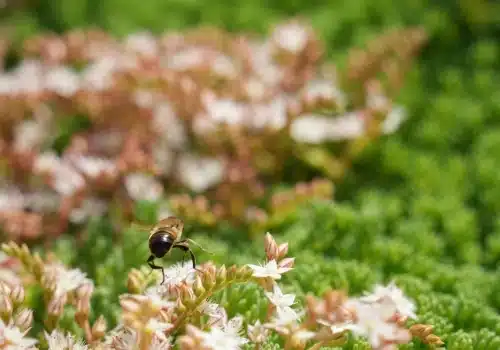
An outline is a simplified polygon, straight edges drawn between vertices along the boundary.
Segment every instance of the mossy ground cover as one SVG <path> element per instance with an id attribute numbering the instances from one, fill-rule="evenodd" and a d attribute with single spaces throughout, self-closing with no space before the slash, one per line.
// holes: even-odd
<path id="1" fill-rule="evenodd" d="M 447 349 L 500 349 L 500 215 L 500 90 L 497 85 L 500 78 L 500 24 L 494 14 L 498 7 L 495 3 L 466 1 L 454 2 L 407 1 L 396 4 L 390 1 L 355 1 L 326 3 L 317 1 L 266 2 L 254 0 L 237 5 L 223 1 L 152 1 L 138 7 L 132 0 L 68 1 L 57 0 L 34 8 L 11 11 L 5 21 L 19 24 L 16 32 L 21 36 L 45 29 L 61 31 L 82 25 L 97 24 L 119 35 L 146 28 L 155 31 L 184 28 L 202 23 L 214 24 L 232 30 L 265 31 L 270 23 L 284 17 L 299 14 L 309 19 L 327 44 L 330 58 L 343 63 L 346 48 L 364 43 L 385 28 L 412 25 L 424 25 L 431 39 L 408 77 L 399 99 L 407 108 L 410 117 L 401 130 L 368 148 L 336 189 L 335 202 L 317 202 L 297 210 L 284 222 L 271 229 L 276 238 L 290 242 L 290 256 L 296 256 L 296 268 L 284 278 L 284 286 L 302 297 L 309 292 L 319 294 L 331 287 L 345 289 L 354 295 L 371 288 L 374 283 L 394 280 L 417 303 L 419 322 L 435 325 L 434 332 L 445 341 Z M 106 221 L 96 221 L 89 224 L 87 241 L 82 245 L 67 237 L 56 241 L 55 253 L 67 263 L 83 268 L 97 283 L 95 312 L 114 320 L 119 310 L 110 308 L 107 301 L 126 291 L 124 283 L 128 270 L 143 264 L 147 251 L 145 238 L 131 228 L 117 243 Z M 215 253 L 212 257 L 201 252 L 199 260 L 213 259 L 219 263 L 245 263 L 258 259 L 261 241 L 247 241 L 248 234 L 228 226 L 214 230 L 186 228 L 188 235 Z M 226 301 L 232 315 L 239 313 L 255 318 L 265 311 L 259 289 L 245 286 L 246 290 L 233 294 L 241 299 L 232 301 L 229 292 Z M 364 349 L 363 341 L 350 341 L 345 349 Z M 415 341 L 404 349 L 427 348 Z M 73 317 L 67 315 L 69 328 Z"/>

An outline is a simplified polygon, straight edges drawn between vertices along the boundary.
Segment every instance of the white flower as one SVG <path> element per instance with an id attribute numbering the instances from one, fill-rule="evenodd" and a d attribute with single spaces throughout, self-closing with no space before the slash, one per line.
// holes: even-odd
<path id="1" fill-rule="evenodd" d="M 142 200 L 155 201 L 159 199 L 162 195 L 164 190 L 162 184 L 158 182 L 154 176 L 148 174 L 142 173 L 130 173 L 125 178 L 125 185 L 128 195 L 134 200 Z"/>
<path id="2" fill-rule="evenodd" d="M 290 128 L 290 135 L 292 139 L 298 142 L 305 143 L 318 144 L 329 140 L 330 136 L 329 131 L 331 128 L 331 118 L 316 116 L 318 115 L 303 115 L 293 121 Z"/>
<path id="3" fill-rule="evenodd" d="M 253 271 L 253 276 L 257 278 L 265 278 L 269 277 L 275 280 L 281 279 L 281 274 L 286 273 L 294 268 L 280 267 L 278 266 L 277 261 L 273 259 L 263 266 L 248 264 L 248 265 Z"/>
<path id="4" fill-rule="evenodd" d="M 15 126 L 14 133 L 14 142 L 13 146 L 14 150 L 22 152 L 25 151 L 31 151 L 35 150 L 42 145 L 49 135 L 49 131 L 46 124 L 40 121 L 36 120 L 25 120 Z"/>
<path id="5" fill-rule="evenodd" d="M 111 86 L 112 82 L 112 76 L 114 72 L 118 69 L 118 62 L 117 57 L 109 55 L 110 56 L 104 56 L 93 62 L 83 71 L 83 81 L 85 88 L 94 91 L 101 91 L 105 90 Z"/>
<path id="6" fill-rule="evenodd" d="M 5 324 L 1 318 L 0 321 L 0 344 L 5 344 L 5 348 L 11 350 L 32 350 L 36 349 L 34 345 L 38 343 L 37 339 L 26 337 L 27 331 L 23 332 L 17 327 L 13 325 L 9 324 Z"/>
<path id="7" fill-rule="evenodd" d="M 362 136 L 364 133 L 365 124 L 362 114 L 357 112 L 353 112 L 331 119 L 331 125 L 329 128 L 329 140 L 340 140 L 351 139 Z"/>
<path id="8" fill-rule="evenodd" d="M 39 154 L 35 160 L 34 165 L 34 170 L 38 172 L 47 173 L 51 173 L 55 169 L 60 166 L 60 158 L 53 152 L 49 151 Z"/>
<path id="9" fill-rule="evenodd" d="M 355 334 L 366 338 L 373 348 L 378 348 L 381 344 L 383 340 L 395 340 L 398 336 L 398 328 L 396 323 L 389 323 L 383 311 L 377 304 L 365 304 L 357 300 L 352 300 L 345 303 L 356 312 L 356 321 L 354 325 L 350 327 L 351 331 Z"/>
<path id="10" fill-rule="evenodd" d="M 56 191 L 60 194 L 64 196 L 69 196 L 82 189 L 85 185 L 85 181 L 82 175 L 74 169 L 66 164 L 60 162 L 59 166 L 54 169 L 53 176 L 53 180 L 52 185 Z"/>
<path id="11" fill-rule="evenodd" d="M 222 179 L 224 168 L 221 160 L 214 158 L 202 158 L 194 155 L 187 154 L 180 157 L 178 168 L 178 172 L 181 182 L 190 189 L 195 192 L 202 192 L 216 184 L 218 184 Z"/>
<path id="12" fill-rule="evenodd" d="M 325 100 L 334 101 L 342 110 L 346 104 L 346 97 L 344 93 L 329 80 L 313 80 L 307 84 L 304 90 L 305 95 L 307 100 L 314 100 L 319 98 Z"/>
<path id="13" fill-rule="evenodd" d="M 82 340 L 76 340 L 72 334 L 68 333 L 65 334 L 60 331 L 56 329 L 49 334 L 44 331 L 44 336 L 47 341 L 49 350 L 64 350 L 68 349 L 77 350 L 84 350 L 88 349 L 88 346 L 84 344 Z"/>
<path id="14" fill-rule="evenodd" d="M 308 41 L 308 33 L 306 29 L 301 24 L 294 22 L 290 22 L 276 27 L 272 35 L 273 39 L 280 48 L 289 51 L 293 53 L 298 53 L 304 49 Z"/>
<path id="15" fill-rule="evenodd" d="M 283 96 L 276 96 L 270 103 L 266 104 L 257 104 L 252 107 L 252 112 L 249 118 L 247 123 L 249 127 L 259 129 L 267 127 L 273 130 L 279 130 L 285 127 L 287 120 L 287 112 L 286 108 L 287 102 L 286 98 Z"/>
<path id="16" fill-rule="evenodd" d="M 85 186 L 85 181 L 82 175 L 81 175 L 74 169 L 64 162 L 53 152 L 48 151 L 41 154 L 36 158 L 34 165 L 34 169 L 36 172 L 52 174 L 52 185 L 56 192 L 62 195 L 71 195 Z"/>
<path id="17" fill-rule="evenodd" d="M 161 340 L 166 341 L 167 339 L 165 335 L 165 332 L 169 330 L 173 327 L 173 324 L 159 321 L 157 319 L 151 318 L 146 325 L 146 330 L 151 334 L 153 334 Z"/>
<path id="18" fill-rule="evenodd" d="M 327 141 L 333 141 L 356 138 L 363 135 L 364 131 L 364 122 L 361 115 L 353 112 L 339 117 L 324 117 L 312 114 L 307 114 L 299 117 L 292 123 L 290 131 L 292 138 L 296 141 L 301 142 L 318 144 Z"/>
<path id="19" fill-rule="evenodd" d="M 152 305 L 157 309 L 169 309 L 175 306 L 176 303 L 172 301 L 167 299 L 168 297 L 168 288 L 164 285 L 159 285 L 148 288 L 143 295 L 148 298 Z"/>
<path id="20" fill-rule="evenodd" d="M 228 334 L 234 335 L 238 335 L 240 332 L 242 328 L 243 322 L 243 317 L 239 316 L 236 316 L 226 322 L 223 326 L 223 330 Z"/>
<path id="21" fill-rule="evenodd" d="M 170 148 L 165 139 L 159 139 L 157 143 L 153 149 L 152 153 L 155 165 L 158 169 L 161 175 L 166 176 L 170 174 L 173 169 L 174 159 L 175 159 L 175 155 L 174 151 Z"/>
<path id="22" fill-rule="evenodd" d="M 244 84 L 245 91 L 248 96 L 251 100 L 258 100 L 262 99 L 265 95 L 266 91 L 266 87 L 263 82 L 258 79 L 255 77 L 250 77 Z"/>
<path id="23" fill-rule="evenodd" d="M 48 280 L 53 281 L 55 284 L 54 298 L 56 298 L 66 294 L 67 293 L 72 291 L 85 284 L 90 283 L 94 283 L 86 277 L 86 273 L 77 268 L 73 269 L 68 269 L 63 265 L 57 263 L 45 265 L 44 274 Z"/>
<path id="24" fill-rule="evenodd" d="M 217 99 L 207 104 L 207 116 L 218 123 L 226 123 L 230 125 L 241 125 L 245 118 L 245 106 L 242 104 L 234 101 L 230 99 Z"/>
<path id="25" fill-rule="evenodd" d="M 22 193 L 17 187 L 10 187 L 0 188 L 0 211 L 7 210 L 20 210 L 24 208 L 26 200 L 25 196 Z"/>
<path id="26" fill-rule="evenodd" d="M 211 68 L 214 73 L 219 76 L 228 78 L 232 78 L 236 76 L 237 72 L 236 68 L 232 60 L 227 56 L 219 53 L 211 63 Z"/>
<path id="27" fill-rule="evenodd" d="M 145 108 L 151 108 L 154 106 L 156 98 L 157 97 L 153 91 L 144 89 L 145 88 L 138 88 L 133 92 L 133 96 L 132 97 L 135 103 L 138 107 Z"/>
<path id="28" fill-rule="evenodd" d="M 384 314 L 389 318 L 397 312 L 399 315 L 415 319 L 417 317 L 415 313 L 416 307 L 414 303 L 404 295 L 402 290 L 397 287 L 393 280 L 386 286 L 376 285 L 372 293 L 366 293 L 363 297 L 359 298 L 361 302 L 368 303 L 377 304 L 381 307 Z"/>
<path id="29" fill-rule="evenodd" d="M 35 212 L 54 212 L 58 210 L 60 205 L 60 197 L 55 191 L 49 190 L 41 190 L 32 192 L 25 195 L 26 207 L 30 209 Z"/>
<path id="30" fill-rule="evenodd" d="M 122 324 L 118 324 L 105 338 L 104 345 L 107 345 L 106 349 L 123 350 L 128 350 L 136 348 L 138 339 L 136 331 L 131 328 L 127 327 Z"/>
<path id="31" fill-rule="evenodd" d="M 406 110 L 402 106 L 398 106 L 391 109 L 391 110 L 384 120 L 382 124 L 382 131 L 386 134 L 390 134 L 396 131 L 399 127 L 407 118 Z"/>
<path id="32" fill-rule="evenodd" d="M 16 77 L 12 74 L 8 74 L 2 72 L 2 74 L 0 74 L 0 95 L 12 95 L 17 93 L 18 91 L 18 86 Z"/>
<path id="33" fill-rule="evenodd" d="M 387 96 L 383 95 L 380 91 L 372 90 L 374 91 L 369 91 L 366 96 L 366 106 L 371 109 L 378 110 L 383 110 L 387 108 L 389 106 L 390 102 Z"/>
<path id="34" fill-rule="evenodd" d="M 348 330 L 358 330 L 358 326 L 349 321 L 349 322 L 336 323 L 332 323 L 322 320 L 317 320 L 318 323 L 328 327 L 332 333 L 333 334 L 338 334 Z"/>
<path id="35" fill-rule="evenodd" d="M 214 327 L 208 332 L 202 332 L 200 333 L 202 340 L 202 346 L 206 347 L 213 350 L 237 350 L 241 349 L 241 346 L 247 343 L 248 340 L 232 332 L 228 332 L 218 327 Z"/>
<path id="36" fill-rule="evenodd" d="M 154 108 L 152 119 L 152 125 L 155 131 L 159 133 L 168 146 L 176 149 L 180 149 L 184 148 L 188 141 L 184 124 L 175 112 L 170 103 L 164 102 Z"/>
<path id="37" fill-rule="evenodd" d="M 108 159 L 101 158 L 89 156 L 84 156 L 78 155 L 69 157 L 69 159 L 76 168 L 87 176 L 91 178 L 95 178 L 104 173 L 112 175 L 117 173 L 117 169 L 116 165 L 112 160 Z"/>
<path id="38" fill-rule="evenodd" d="M 257 320 L 254 325 L 248 325 L 248 329 L 247 334 L 249 339 L 254 343 L 264 343 L 268 336 L 269 331 L 268 330 L 265 326 L 261 324 L 260 320 Z"/>
<path id="39" fill-rule="evenodd" d="M 149 346 L 148 350 L 164 350 L 171 349 L 171 344 L 170 339 L 164 339 L 157 336 L 155 336 Z"/>
<path id="40" fill-rule="evenodd" d="M 274 283 L 273 289 L 273 293 L 267 292 L 264 293 L 271 302 L 273 304 L 278 308 L 282 308 L 289 307 L 293 305 L 295 300 L 295 295 L 291 294 L 283 294 L 278 284 Z"/>
<path id="41" fill-rule="evenodd" d="M 86 198 L 82 204 L 79 208 L 75 208 L 70 212 L 70 216 L 69 218 L 72 223 L 81 223 L 91 217 L 99 217 L 103 216 L 106 212 L 108 206 L 107 202 L 97 198 Z"/>
<path id="42" fill-rule="evenodd" d="M 47 89 L 65 97 L 70 97 L 76 93 L 79 89 L 80 85 L 80 80 L 78 75 L 74 71 L 67 67 L 62 66 L 54 68 L 48 71 L 45 76 L 45 86 Z"/>
<path id="43" fill-rule="evenodd" d="M 173 286 L 181 284 L 183 282 L 190 284 L 194 283 L 195 277 L 195 271 L 196 271 L 193 267 L 191 262 L 177 263 L 166 269 L 165 270 L 165 285 L 169 286 Z"/>
<path id="44" fill-rule="evenodd" d="M 276 87 L 282 79 L 284 75 L 284 69 L 273 62 L 273 55 L 272 57 L 273 50 L 273 46 L 268 42 L 264 43 L 250 43 L 250 59 L 252 67 L 255 73 L 261 80 L 264 83 L 269 87 Z"/>
<path id="45" fill-rule="evenodd" d="M 207 301 L 205 301 L 199 305 L 198 310 L 212 319 L 214 319 L 218 320 L 224 318 L 225 312 L 224 308 L 218 304 Z"/>
<path id="46" fill-rule="evenodd" d="M 18 92 L 30 94 L 38 94 L 42 92 L 44 87 L 43 80 L 43 66 L 40 60 L 27 59 L 29 60 L 24 60 L 19 64 L 15 70 L 15 74 L 17 75 L 17 87 L 19 90 Z"/>
<path id="47" fill-rule="evenodd" d="M 203 63 L 205 56 L 206 52 L 202 49 L 197 47 L 190 47 L 173 55 L 168 58 L 167 64 L 168 68 L 179 71 L 187 70 L 197 66 Z"/>
<path id="48" fill-rule="evenodd" d="M 158 52 L 158 48 L 156 40 L 154 36 L 149 32 L 139 32 L 128 35 L 125 41 L 125 47 L 126 49 L 143 55 L 152 57 L 156 56 Z"/>
<path id="49" fill-rule="evenodd" d="M 285 307 L 281 308 L 277 308 L 275 313 L 271 321 L 264 326 L 275 329 L 283 331 L 284 329 L 293 325 L 300 319 L 301 315 L 291 307 Z"/>

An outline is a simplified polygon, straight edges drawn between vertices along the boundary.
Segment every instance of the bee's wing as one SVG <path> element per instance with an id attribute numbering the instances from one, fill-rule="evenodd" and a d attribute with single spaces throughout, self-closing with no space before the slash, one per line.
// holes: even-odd
<path id="1" fill-rule="evenodd" d="M 141 225 L 141 224 L 134 222 L 132 222 L 131 225 L 132 228 L 137 229 L 144 232 L 150 232 L 150 236 L 152 231 L 150 226 Z"/>

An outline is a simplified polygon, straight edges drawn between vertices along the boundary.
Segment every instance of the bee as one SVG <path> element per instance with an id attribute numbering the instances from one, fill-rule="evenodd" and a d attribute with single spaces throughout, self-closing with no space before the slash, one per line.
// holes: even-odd
<path id="1" fill-rule="evenodd" d="M 148 239 L 149 249 L 151 254 L 147 260 L 148 265 L 150 266 L 152 270 L 161 270 L 163 278 L 161 284 L 163 284 L 165 280 L 164 268 L 155 264 L 154 261 L 157 258 L 162 258 L 174 248 L 181 249 L 185 254 L 189 252 L 194 269 L 196 269 L 196 259 L 194 254 L 189 246 L 189 242 L 198 245 L 190 239 L 181 239 L 184 226 L 184 222 L 180 219 L 174 216 L 170 216 L 160 221 L 150 230 L 150 234 Z"/>

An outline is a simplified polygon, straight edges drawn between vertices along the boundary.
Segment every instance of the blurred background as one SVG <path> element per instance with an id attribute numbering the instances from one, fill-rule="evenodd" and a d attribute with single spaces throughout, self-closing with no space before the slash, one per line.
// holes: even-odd
<path id="1" fill-rule="evenodd" d="M 214 261 L 245 262 L 258 254 L 261 236 L 268 230 L 282 234 L 301 263 L 288 280 L 300 293 L 324 291 L 328 286 L 346 287 L 359 293 L 377 280 L 395 278 L 416 298 L 420 289 L 474 299 L 498 312 L 500 300 L 492 281 L 499 277 L 500 239 L 500 121 L 500 43 L 500 2 L 481 0 L 438 1 L 414 0 L 396 3 L 388 0 L 314 1 L 231 1 L 117 0 L 0 0 L 0 229 L 3 241 L 16 240 L 53 253 L 64 262 L 82 268 L 100 285 L 97 310 L 112 319 L 118 310 L 106 310 L 105 299 L 123 292 L 127 269 L 143 264 L 147 256 L 147 236 L 129 224 L 148 225 L 171 214 L 186 220 L 186 234 L 214 252 Z M 457 316 L 442 312 L 443 323 L 458 324 Z M 430 303 L 418 301 L 423 313 L 433 309 Z M 481 327 L 464 321 L 463 328 L 473 330 Z M 475 289 L 474 283 L 488 284 L 484 292 Z M 326 277 L 320 281 L 313 278 L 318 272 Z"/>

